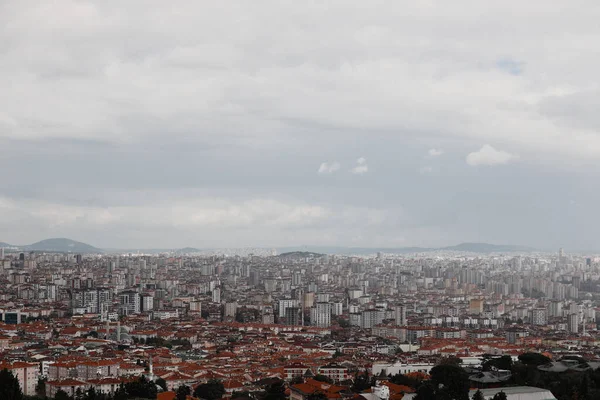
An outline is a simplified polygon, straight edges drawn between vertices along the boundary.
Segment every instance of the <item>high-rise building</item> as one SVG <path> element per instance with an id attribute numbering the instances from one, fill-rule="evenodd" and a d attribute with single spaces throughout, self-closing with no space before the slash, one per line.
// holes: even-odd
<path id="1" fill-rule="evenodd" d="M 285 309 L 284 322 L 287 325 L 297 326 L 302 325 L 301 320 L 301 310 L 300 308 L 296 306 L 297 307 L 288 307 Z"/>
<path id="2" fill-rule="evenodd" d="M 141 296 L 141 311 L 146 312 L 146 311 L 150 311 L 154 309 L 154 296 L 153 296 L 149 294 L 145 294 Z"/>
<path id="3" fill-rule="evenodd" d="M 366 329 L 370 329 L 377 325 L 381 323 L 385 317 L 385 311 L 374 309 L 366 310 L 361 313 L 361 317 L 360 324 L 361 328 Z"/>
<path id="4" fill-rule="evenodd" d="M 324 302 L 317 302 L 315 307 L 311 308 L 311 323 L 313 326 L 324 327 L 329 327 L 331 324 L 331 304 Z"/>
<path id="5" fill-rule="evenodd" d="M 571 333 L 578 333 L 579 323 L 579 315 L 575 313 L 571 313 L 573 314 L 568 315 L 567 326 L 568 331 Z"/>
<path id="6" fill-rule="evenodd" d="M 292 307 L 299 307 L 299 301 L 296 299 L 281 299 L 279 300 L 278 309 L 278 314 L 279 318 L 284 318 L 286 315 L 286 309 Z"/>
<path id="7" fill-rule="evenodd" d="M 292 275 L 292 283 L 291 281 L 292 286 L 301 286 L 302 284 L 302 275 L 301 271 L 294 271 Z"/>
<path id="8" fill-rule="evenodd" d="M 406 320 L 406 307 L 403 305 L 396 305 L 394 308 L 394 312 L 395 324 L 398 326 L 405 326 L 407 321 Z"/>
<path id="9" fill-rule="evenodd" d="M 212 294 L 212 302 L 215 303 L 220 303 L 221 301 L 221 289 L 217 287 L 213 289 Z"/>
<path id="10" fill-rule="evenodd" d="M 140 295 L 137 291 L 130 290 L 119 293 L 119 311 L 121 315 L 125 315 L 136 314 L 140 313 L 141 307 L 141 302 Z"/>
<path id="11" fill-rule="evenodd" d="M 547 323 L 547 312 L 546 308 L 535 308 L 531 310 L 530 311 L 530 323 L 533 325 L 545 326 Z"/>
<path id="12" fill-rule="evenodd" d="M 235 318 L 237 310 L 237 302 L 235 301 L 231 302 L 227 302 L 225 305 L 225 311 L 224 316 L 227 317 Z"/>

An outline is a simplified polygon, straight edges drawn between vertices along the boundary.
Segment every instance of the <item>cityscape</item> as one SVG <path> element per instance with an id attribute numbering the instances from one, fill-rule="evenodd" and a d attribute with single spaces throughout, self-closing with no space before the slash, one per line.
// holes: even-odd
<path id="1" fill-rule="evenodd" d="M 0 400 L 600 400 L 600 185 L 600 17 L 599 0 L 254 0 L 0 0 Z"/>
<path id="2" fill-rule="evenodd" d="M 447 388 L 449 398 L 509 396 L 524 398 L 595 398 L 598 393 L 592 385 L 600 376 L 599 332 L 596 315 L 600 310 L 600 257 L 557 252 L 553 253 L 478 253 L 444 249 L 412 254 L 375 253 L 367 255 L 340 255 L 298 251 L 278 254 L 276 250 L 264 250 L 262 254 L 204 254 L 196 248 L 154 254 L 132 253 L 77 253 L 1 248 L 2 288 L 0 292 L 0 368 L 12 372 L 25 396 L 62 399 L 183 398 L 178 396 L 237 399 L 288 398 L 296 400 L 345 399 L 389 400 L 423 398 L 439 396 Z M 428 382 L 449 379 L 435 368 L 458 369 L 460 376 L 451 375 L 454 383 L 464 378 L 463 386 L 443 386 L 442 390 Z M 68 246 L 84 245 L 63 238 L 43 242 Z"/>

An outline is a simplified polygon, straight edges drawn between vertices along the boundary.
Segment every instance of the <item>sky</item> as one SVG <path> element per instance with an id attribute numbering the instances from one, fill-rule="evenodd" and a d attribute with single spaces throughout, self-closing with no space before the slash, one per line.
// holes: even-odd
<path id="1" fill-rule="evenodd" d="M 106 248 L 337 246 L 386 247 L 451 245 L 466 241 L 527 245 L 547 249 L 600 249 L 600 141 L 599 84 L 600 2 L 594 0 L 390 1 L 256 1 L 58 0 L 50 2 L 7 0 L 0 3 L 0 241 L 21 245 L 52 237 L 66 237 Z"/>

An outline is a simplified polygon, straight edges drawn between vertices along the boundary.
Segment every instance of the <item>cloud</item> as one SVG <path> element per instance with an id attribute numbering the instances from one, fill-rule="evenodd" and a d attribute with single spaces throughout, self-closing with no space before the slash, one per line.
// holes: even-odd
<path id="1" fill-rule="evenodd" d="M 36 200 L 16 200 L 0 196 L 0 219 L 10 224 L 18 225 L 25 229 L 32 226 L 42 226 L 35 237 L 27 239 L 1 229 L 0 233 L 7 242 L 19 244 L 54 236 L 62 236 L 91 241 L 99 246 L 114 247 L 112 243 L 107 246 L 107 239 L 90 239 L 99 232 L 127 237 L 130 243 L 117 246 L 146 246 L 150 244 L 139 240 L 147 239 L 146 235 L 154 240 L 160 240 L 167 246 L 181 246 L 182 236 L 186 242 L 197 240 L 195 246 L 206 246 L 205 240 L 212 241 L 211 245 L 230 246 L 229 237 L 216 238 L 212 235 L 235 232 L 240 245 L 257 246 L 288 245 L 285 239 L 296 238 L 301 243 L 319 243 L 316 234 L 326 233 L 333 238 L 339 237 L 338 229 L 348 230 L 342 235 L 364 231 L 375 233 L 385 227 L 395 226 L 403 217 L 403 211 L 397 207 L 388 209 L 350 206 L 336 207 L 291 200 L 268 198 L 253 198 L 235 201 L 222 198 L 210 198 L 202 197 L 190 199 L 169 201 L 161 199 L 148 204 L 139 205 L 102 207 L 98 206 L 67 205 Z M 257 231 L 264 231 L 264 237 L 256 238 Z"/>
<path id="2" fill-rule="evenodd" d="M 437 149 L 433 148 L 428 151 L 428 155 L 432 157 L 436 157 L 441 155 L 444 154 L 444 151 L 440 149 Z"/>
<path id="3" fill-rule="evenodd" d="M 419 173 L 424 175 L 427 174 L 431 173 L 433 170 L 434 169 L 430 166 L 425 166 L 419 169 Z"/>
<path id="4" fill-rule="evenodd" d="M 480 166 L 478 165 L 490 166 L 506 164 L 512 160 L 516 158 L 516 156 L 507 152 L 494 149 L 490 144 L 485 144 L 480 150 L 471 153 L 467 155 L 466 160 L 467 164 L 471 166 Z"/>
<path id="5" fill-rule="evenodd" d="M 332 163 L 326 162 L 322 162 L 318 170 L 318 174 L 331 174 L 339 170 L 341 167 L 340 163 L 336 162 L 330 162 Z"/>
<path id="6" fill-rule="evenodd" d="M 361 175 L 367 173 L 369 169 L 368 167 L 366 158 L 362 157 L 360 157 L 357 161 L 357 165 L 350 171 L 354 174 L 356 174 Z"/>

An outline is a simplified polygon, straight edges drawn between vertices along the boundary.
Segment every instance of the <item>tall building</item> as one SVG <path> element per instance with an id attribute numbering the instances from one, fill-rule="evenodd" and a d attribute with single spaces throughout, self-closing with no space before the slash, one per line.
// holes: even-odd
<path id="1" fill-rule="evenodd" d="M 302 284 L 302 273 L 299 271 L 294 271 L 292 275 L 292 283 L 291 281 L 292 286 L 301 286 Z"/>
<path id="2" fill-rule="evenodd" d="M 311 308 L 311 325 L 321 327 L 329 327 L 331 324 L 331 304 L 324 302 L 317 302 L 315 307 Z"/>
<path id="3" fill-rule="evenodd" d="M 217 287 L 213 289 L 212 294 L 212 302 L 215 303 L 220 303 L 221 301 L 221 289 Z"/>
<path id="4" fill-rule="evenodd" d="M 153 310 L 154 308 L 154 296 L 153 296 L 149 294 L 143 294 L 141 298 L 141 311 L 145 311 L 144 312 Z"/>
<path id="5" fill-rule="evenodd" d="M 254 269 L 249 272 L 250 281 L 250 285 L 255 287 L 260 285 L 261 280 L 260 271 L 256 269 Z"/>
<path id="6" fill-rule="evenodd" d="M 360 324 L 361 328 L 366 329 L 370 329 L 377 325 L 381 323 L 385 317 L 385 312 L 382 310 L 370 309 L 372 310 L 367 310 L 363 311 L 361 315 Z"/>
<path id="7" fill-rule="evenodd" d="M 288 325 L 297 326 L 302 325 L 301 320 L 301 310 L 300 308 L 296 306 L 297 307 L 287 307 L 285 310 L 284 321 L 286 325 Z"/>
<path id="8" fill-rule="evenodd" d="M 278 314 L 279 318 L 284 318 L 286 315 L 286 309 L 292 307 L 299 307 L 299 300 L 295 299 L 281 299 L 279 300 L 278 309 Z"/>
<path id="9" fill-rule="evenodd" d="M 224 316 L 226 317 L 230 317 L 235 318 L 237 310 L 237 302 L 235 301 L 231 302 L 227 302 L 225 305 L 225 311 Z"/>
<path id="10" fill-rule="evenodd" d="M 575 313 L 571 313 L 573 314 L 568 315 L 567 326 L 568 331 L 571 333 L 578 333 L 579 323 L 579 315 Z"/>
<path id="11" fill-rule="evenodd" d="M 140 294 L 135 291 L 130 290 L 119 293 L 119 311 L 121 315 L 125 315 L 136 314 L 140 313 L 141 309 L 141 303 Z"/>
<path id="12" fill-rule="evenodd" d="M 533 325 L 545 326 L 547 323 L 547 312 L 546 308 L 535 308 L 531 310 L 530 311 L 530 323 Z"/>
<path id="13" fill-rule="evenodd" d="M 406 319 L 406 307 L 403 305 L 396 305 L 394 308 L 394 312 L 395 324 L 398 326 L 405 326 L 407 322 Z"/>

